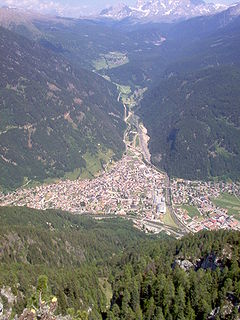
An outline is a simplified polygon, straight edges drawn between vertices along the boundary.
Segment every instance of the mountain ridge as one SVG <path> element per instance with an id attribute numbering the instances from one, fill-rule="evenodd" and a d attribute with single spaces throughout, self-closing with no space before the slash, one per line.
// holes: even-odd
<path id="1" fill-rule="evenodd" d="M 131 17 L 131 18 L 156 21 L 175 21 L 190 18 L 195 16 L 210 15 L 224 10 L 228 7 L 224 5 L 210 3 L 206 3 L 201 0 L 185 0 L 181 1 L 175 0 L 174 1 L 168 0 L 138 0 L 137 4 L 134 7 L 123 4 L 119 5 L 115 7 L 110 7 L 105 9 L 100 12 L 100 16 L 106 17 L 118 20 L 121 20 L 125 18 Z"/>

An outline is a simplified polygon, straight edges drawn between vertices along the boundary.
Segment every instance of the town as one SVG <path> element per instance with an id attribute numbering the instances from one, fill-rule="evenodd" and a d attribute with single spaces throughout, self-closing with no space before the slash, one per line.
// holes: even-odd
<path id="1" fill-rule="evenodd" d="M 42 185 L 35 188 L 21 189 L 2 197 L 1 206 L 27 206 L 32 208 L 45 210 L 48 209 L 59 209 L 75 213 L 113 214 L 120 215 L 127 215 L 127 214 L 144 216 L 151 219 L 154 211 L 154 216 L 156 219 L 158 214 L 165 211 L 165 203 L 163 199 L 163 194 L 165 180 L 165 176 L 148 166 L 142 161 L 135 157 L 125 155 L 122 160 L 113 165 L 111 169 L 100 176 L 92 180 L 75 180 L 77 181 L 63 180 L 58 183 L 46 185 Z"/>
<path id="2" fill-rule="evenodd" d="M 124 96 L 120 89 L 119 99 L 122 99 L 125 110 L 125 120 L 127 127 L 124 136 L 126 150 L 121 160 L 106 166 L 104 171 L 99 173 L 94 179 L 61 180 L 50 184 L 43 184 L 32 188 L 27 186 L 18 189 L 14 192 L 6 194 L 0 193 L 0 206 L 24 206 L 40 210 L 58 209 L 70 212 L 74 214 L 87 214 L 99 219 L 115 216 L 119 216 L 132 220 L 135 227 L 148 233 L 156 233 L 164 232 L 175 237 L 179 238 L 188 232 L 195 233 L 202 230 L 208 230 L 229 229 L 240 230 L 240 183 L 228 182 L 217 182 L 189 181 L 181 179 L 169 179 L 166 173 L 161 171 L 150 163 L 151 156 L 148 146 L 149 137 L 147 134 L 147 130 L 133 111 L 130 100 L 123 99 Z"/>
<path id="3" fill-rule="evenodd" d="M 236 183 L 212 182 L 192 181 L 188 181 L 180 179 L 174 179 L 171 184 L 172 205 L 174 213 L 190 232 L 197 232 L 201 230 L 206 230 L 229 229 L 240 230 L 240 202 L 239 198 L 240 194 L 240 185 Z M 223 194 L 227 201 L 221 203 L 218 199 L 222 196 Z M 216 204 L 220 203 L 221 207 Z"/>
<path id="4" fill-rule="evenodd" d="M 76 214 L 89 214 L 101 216 L 114 215 L 133 218 L 135 226 L 148 232 L 158 233 L 163 227 L 164 223 L 163 218 L 167 210 L 167 204 L 176 224 L 175 227 L 182 231 L 195 233 L 201 230 L 233 229 L 240 230 L 239 216 L 230 215 L 227 209 L 218 207 L 214 202 L 222 193 L 229 194 L 237 200 L 240 193 L 240 185 L 235 183 L 223 183 L 195 181 L 188 181 L 180 179 L 171 180 L 169 188 L 171 203 L 166 203 L 166 175 L 142 160 L 138 153 L 125 156 L 106 171 L 94 179 L 90 180 L 64 180 L 51 184 L 45 184 L 32 188 L 21 188 L 14 192 L 0 195 L 0 206 L 25 206 L 37 209 L 60 209 Z"/>

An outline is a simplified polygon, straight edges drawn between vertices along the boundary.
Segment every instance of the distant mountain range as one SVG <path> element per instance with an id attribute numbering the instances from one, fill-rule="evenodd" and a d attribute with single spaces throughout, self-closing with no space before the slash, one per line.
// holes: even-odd
<path id="1" fill-rule="evenodd" d="M 170 21 L 194 17 L 196 16 L 209 15 L 223 10 L 228 8 L 224 5 L 210 3 L 206 3 L 201 0 L 138 0 L 138 1 L 135 7 L 133 7 L 123 4 L 121 4 L 115 7 L 110 7 L 101 11 L 100 16 L 106 17 L 119 20 L 130 17 L 132 18 L 149 20 L 164 21 Z"/>

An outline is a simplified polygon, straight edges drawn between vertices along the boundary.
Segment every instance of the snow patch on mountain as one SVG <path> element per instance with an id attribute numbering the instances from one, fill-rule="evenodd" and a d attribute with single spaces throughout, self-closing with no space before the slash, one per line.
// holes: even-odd
<path id="1" fill-rule="evenodd" d="M 220 4 L 205 3 L 204 1 L 200 0 L 138 0 L 135 7 L 127 6 L 126 4 L 122 4 L 115 7 L 111 7 L 103 10 L 100 14 L 102 16 L 120 20 L 125 18 L 130 17 L 141 19 L 146 18 L 150 20 L 175 20 L 193 17 L 197 16 L 214 14 L 221 11 L 227 9 L 227 6 Z"/>

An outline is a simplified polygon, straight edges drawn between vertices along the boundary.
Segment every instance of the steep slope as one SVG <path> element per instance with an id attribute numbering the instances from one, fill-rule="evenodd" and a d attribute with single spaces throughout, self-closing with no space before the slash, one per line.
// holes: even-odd
<path id="1" fill-rule="evenodd" d="M 39 14 L 17 9 L 13 8 L 4 7 L 0 8 L 0 25 L 5 28 L 10 29 L 13 31 L 21 31 L 22 35 L 33 37 L 37 37 L 41 36 L 41 34 L 38 29 L 34 26 L 33 21 L 35 19 L 47 19 L 47 17 L 45 17 Z"/>
<path id="2" fill-rule="evenodd" d="M 133 47 L 134 47 L 125 34 L 112 27 L 112 23 L 105 23 L 105 21 L 82 19 L 76 19 L 56 17 L 40 15 L 27 11 L 16 9 L 4 8 L 0 8 L 0 25 L 23 36 L 36 41 L 46 48 L 56 53 L 62 54 L 71 61 L 72 64 L 77 64 L 78 66 L 92 70 L 93 66 L 92 61 L 98 58 L 100 54 L 107 53 L 110 51 L 122 51 L 126 44 Z"/>
<path id="3" fill-rule="evenodd" d="M 161 80 L 145 97 L 139 111 L 151 137 L 150 144 L 150 149 L 152 153 L 152 161 L 158 166 L 165 169 L 170 175 L 193 179 L 207 179 L 217 176 L 223 178 L 230 177 L 236 179 L 240 176 L 240 162 L 239 127 L 240 111 L 239 107 L 240 61 L 239 30 L 240 22 L 238 14 L 239 6 L 235 6 L 233 15 L 233 9 L 212 17 L 196 18 L 180 24 L 180 32 L 176 27 L 168 33 L 170 38 L 165 48 L 170 62 L 165 70 Z M 188 31 L 192 24 L 194 30 Z M 221 23 L 225 15 L 225 24 Z M 212 26 L 204 29 L 204 25 Z M 204 30 L 209 33 L 204 35 Z M 179 47 L 178 51 L 173 49 Z"/>
<path id="4" fill-rule="evenodd" d="M 128 63 L 108 69 L 97 70 L 98 72 L 111 78 L 113 82 L 133 86 L 138 85 L 145 86 L 148 80 L 152 78 L 152 73 L 157 74 L 159 69 L 162 70 L 161 64 L 159 67 L 159 54 L 161 61 L 165 61 L 167 56 L 164 51 L 161 55 L 161 47 L 165 40 L 167 31 L 172 28 L 171 24 L 158 24 L 152 23 L 136 24 L 127 19 L 120 21 L 105 19 L 94 20 L 59 18 L 44 16 L 36 16 L 31 13 L 14 9 L 10 9 L 0 8 L 0 24 L 22 35 L 35 40 L 47 49 L 52 51 L 56 54 L 62 54 L 73 64 L 89 70 L 94 69 L 96 61 L 101 61 L 100 65 L 104 66 L 103 57 L 113 52 L 127 57 Z"/>
<path id="5" fill-rule="evenodd" d="M 216 233 L 203 232 L 194 236 L 189 236 L 179 241 L 175 244 L 171 243 L 167 245 L 166 241 L 142 248 L 140 252 L 133 250 L 127 253 L 115 264 L 113 285 L 113 298 L 107 319 L 126 319 L 188 320 L 197 319 L 201 320 L 212 319 L 226 320 L 239 319 L 240 303 L 239 286 L 240 282 L 239 251 L 240 238 L 238 233 L 224 231 Z"/>
<path id="6" fill-rule="evenodd" d="M 25 208 L 0 208 L 0 218 L 2 223 L 0 227 L 0 303 L 3 302 L 5 319 L 7 311 L 12 309 L 12 315 L 21 314 L 26 306 L 30 309 L 39 305 L 39 291 L 41 291 L 42 299 L 46 302 L 53 300 L 51 294 L 57 297 L 58 305 L 57 313 L 75 315 L 74 319 L 100 320 L 105 319 L 152 319 L 165 320 L 215 319 L 228 320 L 237 319 L 240 302 L 240 268 L 239 264 L 240 250 L 240 233 L 231 231 L 203 232 L 196 235 L 189 235 L 178 241 L 170 238 L 148 236 L 133 228 L 130 223 L 121 219 L 110 219 L 95 221 L 89 218 L 56 211 L 38 211 Z M 84 311 L 88 313 L 85 317 L 81 316 Z"/>
<path id="7" fill-rule="evenodd" d="M 41 47 L 37 44 L 1 28 L 0 33 L 1 76 L 0 83 L 0 166 L 1 173 L 0 184 L 5 187 L 13 188 L 22 184 L 26 179 L 39 180 L 60 177 L 66 173 L 78 169 L 79 176 L 89 162 L 100 169 L 109 158 L 119 158 L 124 150 L 124 145 L 122 141 L 123 131 L 125 127 L 123 120 L 123 107 L 117 101 L 118 94 L 116 88 L 108 82 L 94 74 L 80 69 L 75 69 L 63 58 Z M 93 172 L 88 166 L 88 171 Z"/>
<path id="8" fill-rule="evenodd" d="M 169 175 L 193 179 L 208 179 L 215 176 L 236 178 L 240 177 L 240 114 L 239 101 L 240 69 L 229 67 L 218 67 L 190 73 L 173 76 L 161 82 L 158 87 L 151 91 L 145 98 L 142 105 L 141 115 L 149 131 L 150 137 L 150 148 L 153 163 L 167 171 Z"/>
<path id="9" fill-rule="evenodd" d="M 37 285 L 37 279 L 43 279 L 47 276 L 49 280 L 48 287 L 48 294 L 57 296 L 58 302 L 58 313 L 66 314 L 70 308 L 74 308 L 72 312 L 79 310 L 91 311 L 90 320 L 102 319 L 101 314 L 109 303 L 106 296 L 111 294 L 111 288 L 108 282 L 108 275 L 109 261 L 126 249 L 148 239 L 146 235 L 134 229 L 130 223 L 119 219 L 108 219 L 104 221 L 94 221 L 93 219 L 57 211 L 38 211 L 25 208 L 0 208 L 0 248 L 0 301 L 4 307 L 4 319 L 10 319 L 5 313 L 12 308 L 12 316 L 16 313 L 20 315 L 26 306 L 32 309 L 33 303 L 36 307 L 39 301 L 35 301 L 34 297 Z M 11 300 L 12 296 L 16 297 Z"/>
<path id="10" fill-rule="evenodd" d="M 166 73 L 183 72 L 195 70 L 206 67 L 224 64 L 238 64 L 240 51 L 239 40 L 240 35 L 238 30 L 240 26 L 239 11 L 240 5 L 236 5 L 229 8 L 229 9 L 215 15 L 197 17 L 177 23 L 158 23 L 134 24 L 134 29 L 129 18 L 122 21 L 116 26 L 123 30 L 136 46 L 134 50 L 128 51 L 129 63 L 116 69 L 108 70 L 107 74 L 117 82 L 133 84 L 150 87 L 155 86 Z"/>
<path id="11" fill-rule="evenodd" d="M 199 50 L 198 41 L 207 41 L 212 40 L 218 36 L 222 43 L 229 42 L 232 35 L 233 41 L 237 41 L 236 36 L 239 36 L 237 29 L 240 23 L 239 15 L 240 11 L 240 4 L 236 5 L 231 7 L 224 11 L 214 15 L 198 17 L 181 22 L 172 26 L 167 35 L 169 46 L 173 41 L 173 46 L 177 46 L 178 50 L 185 47 L 187 44 L 188 48 L 192 44 L 192 49 L 195 54 Z M 209 47 L 212 48 L 215 46 L 210 47 L 214 43 L 208 43 Z M 230 29 L 235 29 L 231 35 L 230 33 Z M 188 52 L 188 56 L 192 56 L 192 52 Z M 228 39 L 224 39 L 227 35 Z"/>

